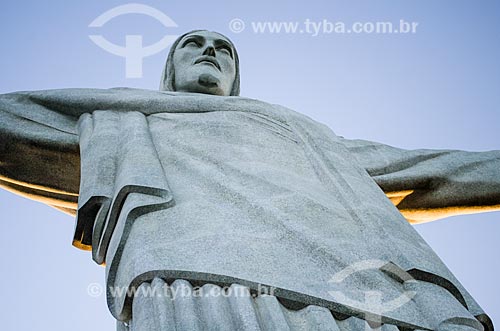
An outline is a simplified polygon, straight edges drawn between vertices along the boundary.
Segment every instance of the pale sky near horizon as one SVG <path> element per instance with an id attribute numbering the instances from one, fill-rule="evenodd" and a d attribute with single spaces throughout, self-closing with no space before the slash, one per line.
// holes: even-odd
<path id="1" fill-rule="evenodd" d="M 73 87 L 107 88 L 121 86 L 157 89 L 168 48 L 143 60 L 143 78 L 125 78 L 125 59 L 106 52 L 91 41 L 89 35 L 101 34 L 111 42 L 124 46 L 125 35 L 142 35 L 144 45 L 153 44 L 167 34 L 178 35 L 197 27 L 222 32 L 236 44 L 241 60 L 241 95 L 287 106 L 327 125 L 339 135 L 375 141 L 407 149 L 428 148 L 480 151 L 500 148 L 500 3 L 495 1 L 410 0 L 402 2 L 392 0 L 312 1 L 293 3 L 285 1 L 257 1 L 245 3 L 225 1 L 175 3 L 171 1 L 141 1 L 168 15 L 179 26 L 167 28 L 151 17 L 143 15 L 125 15 L 112 20 L 100 28 L 88 27 L 92 21 L 107 10 L 128 2 L 94 0 L 75 2 L 56 0 L 48 3 L 32 0 L 4 0 L 0 6 L 0 39 L 3 43 L 0 58 L 0 93 L 18 91 Z M 113 330 L 114 322 L 107 310 L 104 295 L 93 297 L 86 292 L 90 284 L 104 285 L 104 269 L 92 262 L 90 254 L 71 247 L 74 223 L 72 218 L 46 206 L 0 190 L 0 239 L 3 292 L 0 313 L 3 330 Z M 499 250 L 500 212 L 454 217 L 415 227 L 495 322 L 500 323 Z M 315 22 L 377 22 L 418 22 L 417 34 L 359 34 L 259 33 L 252 32 L 252 22 L 298 22 L 303 29 L 306 19 Z M 227 24 L 236 17 L 245 22 L 245 31 L 233 33 Z"/>

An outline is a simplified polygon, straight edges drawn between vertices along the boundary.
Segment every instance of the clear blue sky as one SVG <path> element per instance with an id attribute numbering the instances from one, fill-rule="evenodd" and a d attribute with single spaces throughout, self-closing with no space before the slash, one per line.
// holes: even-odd
<path id="1" fill-rule="evenodd" d="M 178 24 L 178 28 L 166 28 L 153 18 L 142 15 L 129 15 L 116 18 L 101 28 L 88 28 L 89 23 L 106 10 L 127 3 L 120 1 L 66 1 L 4 0 L 0 6 L 0 38 L 2 45 L 0 56 L 0 93 L 15 91 L 71 87 L 89 87 L 104 88 L 122 86 L 157 89 L 167 49 L 144 60 L 143 78 L 126 79 L 124 59 L 108 53 L 96 46 L 89 38 L 88 34 L 101 34 L 115 44 L 124 45 L 125 35 L 142 35 L 145 45 L 153 44 L 167 34 L 179 34 L 195 28 L 205 28 L 222 32 L 235 41 L 241 57 L 242 95 L 284 105 L 326 123 L 339 135 L 376 141 L 404 148 L 450 148 L 476 151 L 500 149 L 500 7 L 499 1 L 447 0 L 380 0 L 306 1 L 294 3 L 287 1 L 265 1 L 241 2 L 216 0 L 202 2 L 146 1 L 140 2 L 158 8 Z M 88 252 L 79 251 L 71 246 L 74 219 L 41 204 L 0 191 L 0 214 L 2 229 L 0 233 L 2 299 L 0 303 L 0 319 L 5 330 L 114 330 L 114 321 L 108 314 L 104 295 L 94 299 L 86 293 L 89 283 L 104 284 L 104 269 L 94 264 Z M 500 212 L 456 217 L 417 226 L 419 231 L 498 325 L 500 319 L 499 247 Z M 315 37 L 307 33 L 254 33 L 250 22 L 265 21 L 302 22 L 307 19 L 316 22 L 324 20 L 346 23 L 384 21 L 397 23 L 401 20 L 419 22 L 416 34 L 320 34 Z M 234 17 L 246 22 L 246 29 L 238 34 L 230 31 L 228 24 Z"/>

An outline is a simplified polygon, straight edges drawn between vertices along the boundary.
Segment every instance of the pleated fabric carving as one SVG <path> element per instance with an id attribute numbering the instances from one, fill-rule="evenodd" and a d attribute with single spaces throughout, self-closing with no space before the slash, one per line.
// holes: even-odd
<path id="1" fill-rule="evenodd" d="M 132 319 L 128 323 L 118 322 L 117 331 L 154 331 L 158 330 L 173 331 L 204 331 L 208 330 L 229 331 L 335 331 L 361 330 L 399 331 L 395 325 L 383 325 L 380 329 L 370 327 L 365 320 L 353 317 L 341 320 L 335 318 L 329 310 L 323 307 L 311 305 L 299 310 L 291 310 L 282 305 L 274 295 L 252 295 L 247 287 L 235 284 L 225 289 L 213 284 L 207 284 L 199 288 L 193 287 L 187 280 L 176 280 L 170 285 L 160 278 L 156 278 L 150 283 L 143 283 L 136 291 L 132 308 Z"/>

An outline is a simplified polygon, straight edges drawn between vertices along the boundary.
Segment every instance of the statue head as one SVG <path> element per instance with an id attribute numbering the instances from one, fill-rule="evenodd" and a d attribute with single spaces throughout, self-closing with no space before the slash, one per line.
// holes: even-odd
<path id="1" fill-rule="evenodd" d="M 239 95 L 240 85 L 239 62 L 238 55 L 232 42 L 222 34 L 205 30 L 193 30 L 182 35 L 174 42 L 169 52 L 165 68 L 163 72 L 160 89 L 166 91 L 179 91 L 199 93 L 227 96 L 235 96 Z"/>

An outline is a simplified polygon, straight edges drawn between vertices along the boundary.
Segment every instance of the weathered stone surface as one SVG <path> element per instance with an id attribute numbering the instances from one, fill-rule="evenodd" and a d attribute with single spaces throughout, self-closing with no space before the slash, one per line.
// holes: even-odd
<path id="1" fill-rule="evenodd" d="M 174 325 L 176 329 L 228 329 L 235 325 L 250 329 L 268 322 L 268 330 L 300 325 L 321 328 L 358 328 L 354 325 L 380 322 L 408 328 L 428 329 L 466 327 L 479 328 L 475 315 L 489 331 L 492 323 L 468 293 L 401 214 L 414 223 L 455 214 L 499 209 L 500 203 L 500 151 L 476 153 L 447 150 L 404 150 L 372 142 L 342 139 L 322 124 L 284 107 L 238 96 L 239 74 L 236 50 L 228 40 L 232 53 L 225 50 L 219 34 L 200 31 L 194 41 L 183 35 L 169 55 L 163 86 L 173 90 L 182 85 L 182 92 L 159 92 L 134 89 L 74 89 L 16 93 L 0 96 L 0 186 L 77 215 L 74 245 L 91 250 L 96 263 L 106 263 L 108 304 L 114 316 L 137 330 L 157 330 Z M 254 301 L 178 298 L 172 304 L 167 295 L 156 300 L 113 295 L 115 288 L 150 289 L 164 286 L 162 279 L 173 281 L 172 288 L 191 286 L 188 281 L 213 289 L 217 286 L 242 286 L 259 293 L 263 285 L 274 290 L 274 296 L 260 296 Z M 381 293 L 383 301 L 402 300 L 389 311 L 366 299 L 368 294 Z M 345 318 L 333 323 L 326 310 Z M 276 298 L 296 309 L 295 313 L 284 309 Z M 179 310 L 197 318 L 178 317 Z M 181 70 L 174 78 L 173 69 Z M 234 86 L 226 84 L 230 77 Z"/>

